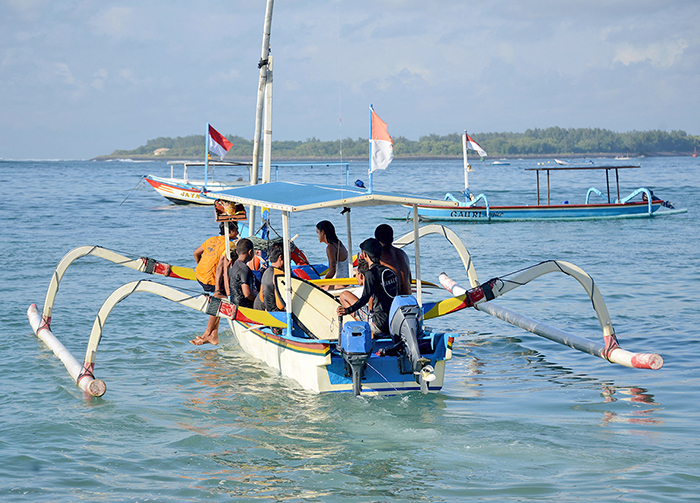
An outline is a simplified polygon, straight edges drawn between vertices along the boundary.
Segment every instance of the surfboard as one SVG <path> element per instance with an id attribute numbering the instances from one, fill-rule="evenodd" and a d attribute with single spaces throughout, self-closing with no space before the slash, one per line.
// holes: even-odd
<path id="1" fill-rule="evenodd" d="M 340 318 L 336 312 L 340 304 L 338 300 L 326 291 L 303 279 L 291 277 L 292 303 L 292 313 L 294 321 L 308 334 L 321 340 L 337 340 L 342 326 Z M 284 276 L 277 276 L 276 285 L 283 299 L 286 285 Z M 345 315 L 343 321 L 351 321 L 353 317 Z"/>

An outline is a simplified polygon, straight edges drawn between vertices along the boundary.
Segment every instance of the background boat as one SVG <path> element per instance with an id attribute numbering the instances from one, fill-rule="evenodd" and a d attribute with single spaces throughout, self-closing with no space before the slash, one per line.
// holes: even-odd
<path id="1" fill-rule="evenodd" d="M 437 205 L 433 206 L 418 206 L 418 214 L 422 220 L 480 222 L 539 220 L 579 220 L 637 218 L 653 217 L 661 207 L 669 208 L 659 214 L 667 215 L 685 212 L 685 209 L 675 209 L 671 203 L 656 197 L 651 189 L 644 187 L 637 188 L 623 198 L 620 191 L 619 170 L 639 169 L 639 166 L 555 166 L 550 167 L 524 168 L 536 173 L 536 184 L 534 204 L 491 205 L 488 197 L 484 192 L 477 195 L 469 193 L 469 199 L 457 208 Z M 563 178 L 568 184 L 574 176 L 580 177 L 583 172 L 599 173 L 605 171 L 605 185 L 597 185 L 604 187 L 602 191 L 594 186 L 588 188 L 584 200 L 582 192 L 578 203 L 572 203 L 568 199 L 559 204 L 551 204 L 551 187 L 550 176 L 551 172 L 557 173 L 557 179 Z M 540 173 L 546 174 L 546 200 L 540 189 Z M 449 192 L 444 198 L 453 201 L 460 201 Z"/>
<path id="2" fill-rule="evenodd" d="M 190 204 L 213 205 L 215 199 L 202 193 L 205 186 L 204 176 L 200 179 L 189 179 L 188 167 L 204 168 L 206 164 L 202 161 L 172 161 L 168 163 L 170 167 L 170 177 L 160 177 L 149 174 L 144 177 L 147 183 L 161 195 L 170 201 L 177 204 Z M 225 162 L 209 161 L 210 171 L 209 178 L 206 182 L 207 190 L 214 192 L 250 184 L 250 169 L 251 163 L 235 162 Z M 231 180 L 215 180 L 215 169 L 217 167 L 246 167 L 245 172 Z M 182 164 L 183 174 L 180 178 L 174 177 L 174 168 L 175 164 Z"/>

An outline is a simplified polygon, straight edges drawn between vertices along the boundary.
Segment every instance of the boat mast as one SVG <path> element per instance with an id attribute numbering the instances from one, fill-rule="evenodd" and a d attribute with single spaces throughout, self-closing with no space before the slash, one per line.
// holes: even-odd
<path id="1" fill-rule="evenodd" d="M 465 187 L 464 192 L 467 203 L 469 200 L 469 192 L 468 173 L 469 169 L 467 147 L 467 131 L 465 128 L 463 136 L 463 151 L 464 173 L 464 177 Z"/>
<path id="2" fill-rule="evenodd" d="M 368 175 L 369 183 L 368 194 L 371 194 L 373 190 L 372 162 L 373 154 L 372 129 L 372 116 L 373 106 L 374 105 L 370 104 L 370 117 L 369 126 L 370 124 L 369 131 L 369 160 Z"/>
<path id="3" fill-rule="evenodd" d="M 209 137 L 210 133 L 209 131 L 210 125 L 207 121 L 206 127 L 205 142 L 205 166 L 204 189 L 205 193 L 207 189 L 208 176 L 209 160 Z M 185 166 L 185 173 L 186 171 L 186 164 Z M 185 175 L 185 182 L 187 177 Z"/>
<path id="4" fill-rule="evenodd" d="M 270 33 L 274 0 L 267 0 L 266 12 L 264 26 L 261 58 L 258 66 L 260 70 L 259 86 L 258 90 L 253 152 L 250 184 L 255 185 L 258 181 L 258 176 L 260 153 L 260 144 L 262 133 L 263 112 L 266 88 L 268 78 L 270 43 Z M 249 235 L 255 234 L 255 217 L 256 207 L 251 205 L 249 208 Z"/>
<path id="5" fill-rule="evenodd" d="M 272 70 L 273 62 L 273 58 L 270 54 L 269 58 L 267 78 L 265 88 L 265 110 L 263 136 L 263 166 L 262 183 L 270 183 L 271 179 L 271 147 L 272 125 L 272 90 L 273 74 Z"/>

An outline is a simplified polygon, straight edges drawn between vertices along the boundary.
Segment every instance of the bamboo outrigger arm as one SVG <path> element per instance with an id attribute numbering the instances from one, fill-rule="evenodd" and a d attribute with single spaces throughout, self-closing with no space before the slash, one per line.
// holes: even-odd
<path id="1" fill-rule="evenodd" d="M 42 339 L 64 364 L 73 380 L 84 390 L 94 396 L 102 396 L 106 390 L 105 382 L 94 378 L 95 357 L 107 318 L 116 305 L 130 295 L 137 292 L 151 293 L 209 315 L 267 326 L 282 327 L 287 326 L 266 312 L 237 307 L 226 299 L 221 299 L 204 294 L 193 295 L 162 284 L 147 280 L 140 280 L 125 284 L 114 291 L 105 301 L 99 310 L 92 327 L 84 361 L 82 367 L 53 334 L 48 326 L 42 321 L 35 303 L 31 305 L 28 311 L 29 321 L 37 336 Z"/>
<path id="2" fill-rule="evenodd" d="M 191 280 L 194 280 L 194 271 L 190 268 L 174 266 L 145 257 L 133 259 L 99 246 L 88 246 L 78 247 L 69 251 L 61 260 L 56 267 L 48 288 L 42 312 L 43 324 L 50 327 L 53 306 L 60 283 L 67 269 L 75 260 L 88 255 L 102 258 L 123 266 L 145 273 Z"/>
<path id="3" fill-rule="evenodd" d="M 467 291 L 459 286 L 444 273 L 440 275 L 440 283 L 462 302 L 463 307 L 473 307 L 538 335 L 624 366 L 635 368 L 658 369 L 664 365 L 661 355 L 653 354 L 632 353 L 620 348 L 603 298 L 592 277 L 573 264 L 567 262 L 550 260 L 536 265 L 503 278 L 494 278 L 482 285 Z M 589 296 L 603 332 L 604 344 L 600 344 L 585 338 L 567 333 L 489 302 L 498 297 L 541 276 L 553 272 L 560 272 L 573 277 L 583 286 Z"/>
<path id="4" fill-rule="evenodd" d="M 426 235 L 433 234 L 438 234 L 442 235 L 453 245 L 464 265 L 472 288 L 479 286 L 479 282 L 477 276 L 470 254 L 463 243 L 454 231 L 440 224 L 430 224 L 419 228 L 418 238 L 421 238 Z M 414 239 L 414 232 L 412 231 L 394 241 L 393 245 L 399 248 L 402 248 L 412 243 Z"/>

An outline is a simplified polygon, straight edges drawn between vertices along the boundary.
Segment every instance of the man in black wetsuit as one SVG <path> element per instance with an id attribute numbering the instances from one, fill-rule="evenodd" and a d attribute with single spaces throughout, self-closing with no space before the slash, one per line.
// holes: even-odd
<path id="1" fill-rule="evenodd" d="M 381 333 L 389 333 L 389 323 L 388 316 L 393 299 L 398 293 L 398 279 L 394 271 L 380 263 L 380 259 L 382 252 L 382 245 L 376 238 L 369 238 L 360 244 L 362 254 L 369 264 L 369 268 L 364 275 L 364 286 L 362 296 L 354 302 L 347 296 L 340 298 L 341 305 L 337 310 L 338 315 L 353 314 L 353 316 L 369 323 L 374 335 Z M 372 308 L 363 312 L 362 308 L 368 303 L 372 298 Z"/>
<path id="2" fill-rule="evenodd" d="M 262 275 L 260 291 L 254 302 L 254 309 L 273 311 L 280 311 L 284 310 L 284 304 L 277 290 L 275 282 L 278 275 L 284 275 L 284 264 L 283 251 L 282 246 L 274 245 L 269 252 L 269 259 L 270 265 Z"/>

